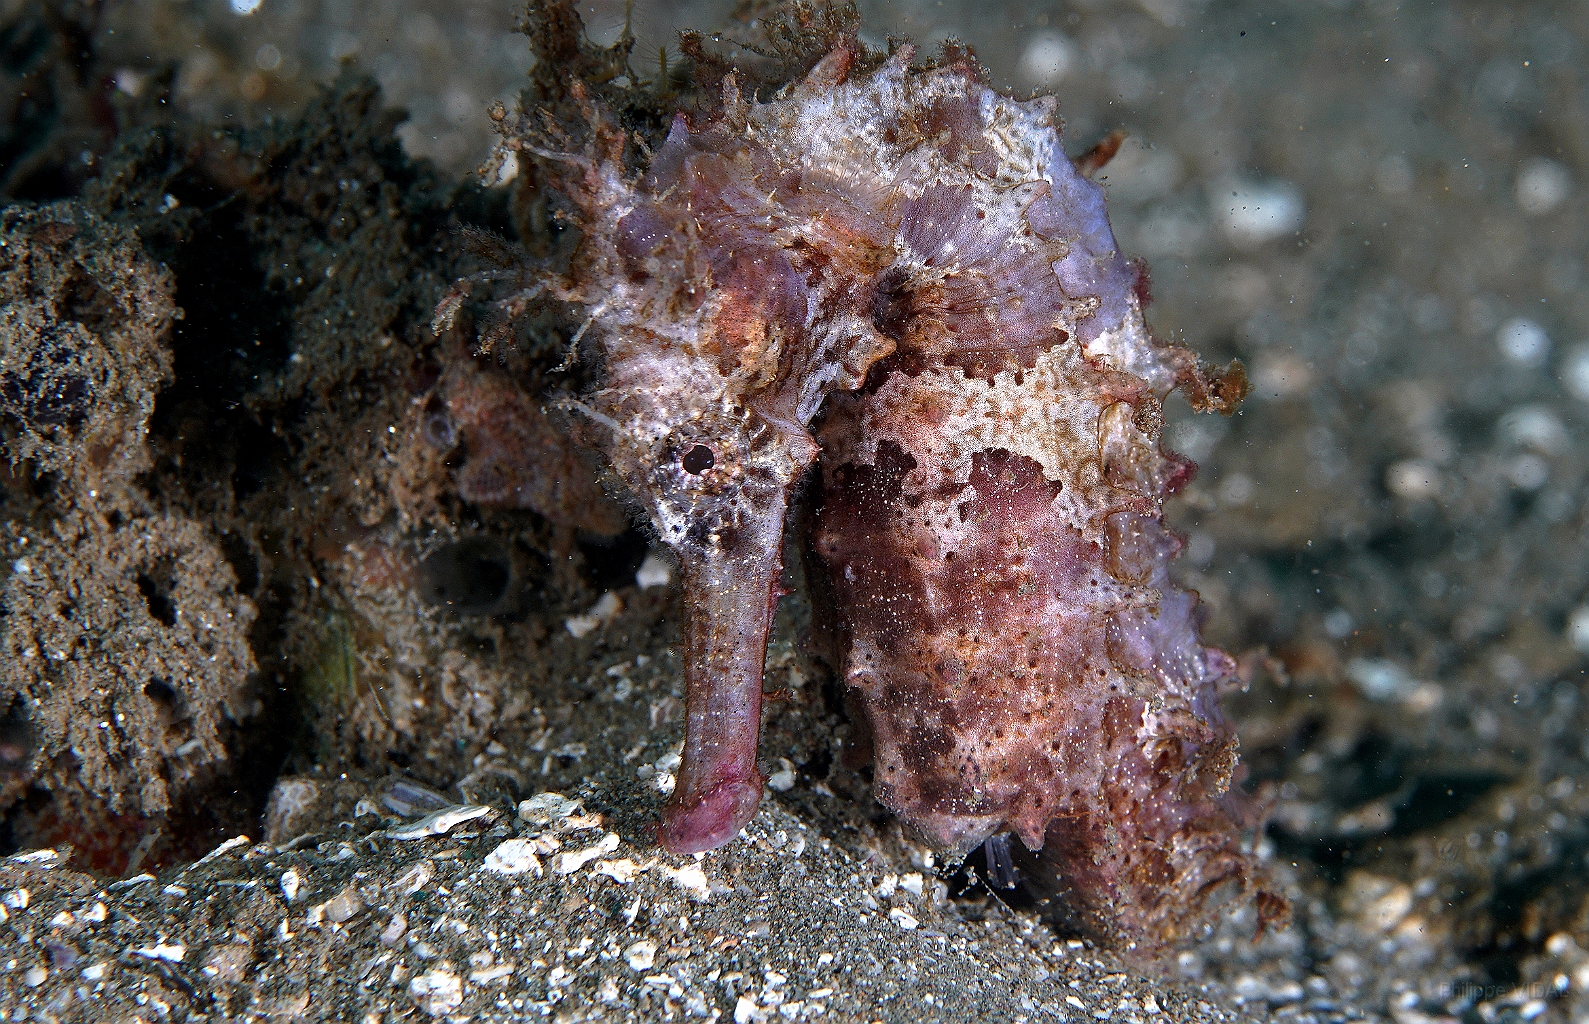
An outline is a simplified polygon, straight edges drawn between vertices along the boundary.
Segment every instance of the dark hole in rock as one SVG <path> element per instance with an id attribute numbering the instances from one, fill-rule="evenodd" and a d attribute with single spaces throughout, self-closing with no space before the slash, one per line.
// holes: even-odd
<path id="1" fill-rule="evenodd" d="M 139 573 L 136 579 L 137 587 L 144 598 L 151 616 L 168 627 L 176 624 L 176 610 L 169 597 L 158 583 L 149 574 Z"/>
<path id="2" fill-rule="evenodd" d="M 9 414 L 31 427 L 75 426 L 87 418 L 96 397 L 90 368 L 78 346 L 78 331 L 51 329 L 26 366 L 0 373 L 0 403 Z"/>
<path id="3" fill-rule="evenodd" d="M 502 610 L 508 599 L 514 576 L 511 556 L 498 541 L 485 537 L 471 537 L 437 549 L 420 562 L 419 569 L 419 593 L 429 603 L 465 615 L 488 615 Z"/>
<path id="4" fill-rule="evenodd" d="M 1433 774 L 1415 778 L 1403 797 L 1394 807 L 1394 823 L 1387 833 L 1391 836 L 1407 836 L 1423 831 L 1461 814 L 1497 785 L 1508 780 L 1498 773 L 1474 773 L 1470 774 Z"/>
<path id="5" fill-rule="evenodd" d="M 235 494 L 239 500 L 250 497 L 267 487 L 280 464 L 286 443 L 268 425 L 256 419 L 247 418 L 236 427 L 232 481 Z"/>
<path id="6" fill-rule="evenodd" d="M 450 451 L 457 442 L 457 427 L 446 405 L 439 396 L 433 395 L 425 403 L 421 420 L 420 433 L 423 440 L 432 447 L 440 451 Z"/>
<path id="7" fill-rule="evenodd" d="M 261 576 L 259 562 L 248 540 L 239 534 L 229 532 L 222 535 L 220 544 L 224 557 L 232 568 L 237 579 L 236 589 L 241 593 L 252 595 L 259 584 Z"/>
<path id="8" fill-rule="evenodd" d="M 179 704 L 179 697 L 175 689 L 168 683 L 161 679 L 153 679 L 143 687 L 144 695 L 164 710 L 175 710 Z"/>
<path id="9" fill-rule="evenodd" d="M 31 758 L 33 746 L 32 734 L 22 702 L 18 699 L 0 719 L 0 778 L 25 771 Z"/>
<path id="10" fill-rule="evenodd" d="M 71 319 L 81 323 L 95 333 L 101 334 L 124 315 L 111 298 L 92 277 L 82 274 L 74 274 L 63 286 L 60 301 L 61 310 Z"/>
<path id="11" fill-rule="evenodd" d="M 612 539 L 581 538 L 579 548 L 585 562 L 583 575 L 587 583 L 599 593 L 635 584 L 634 576 L 649 550 L 650 544 L 648 537 L 640 530 L 632 528 Z"/>

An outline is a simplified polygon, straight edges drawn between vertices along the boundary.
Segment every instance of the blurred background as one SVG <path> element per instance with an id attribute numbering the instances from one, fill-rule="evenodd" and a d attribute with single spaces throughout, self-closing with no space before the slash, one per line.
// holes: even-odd
<path id="1" fill-rule="evenodd" d="M 1299 1005 L 1309 971 L 1352 993 L 1379 986 L 1381 1006 L 1432 962 L 1478 964 L 1502 988 L 1536 978 L 1589 990 L 1589 735 L 1589 479 L 1589 206 L 1589 3 L 1396 3 L 1380 0 L 1206 3 L 1193 0 L 862 2 L 863 38 L 877 47 L 906 36 L 927 50 L 951 36 L 971 44 L 1000 89 L 1056 94 L 1073 154 L 1122 127 L 1131 138 L 1102 176 L 1121 246 L 1148 259 L 1154 279 L 1150 325 L 1215 360 L 1244 359 L 1256 388 L 1240 414 L 1226 420 L 1170 409 L 1169 442 L 1204 467 L 1168 515 L 1188 541 L 1180 573 L 1208 602 L 1207 640 L 1246 655 L 1253 685 L 1234 701 L 1246 761 L 1276 795 L 1271 854 L 1295 868 L 1303 924 L 1263 955 L 1307 956 L 1307 967 L 1258 972 L 1252 1001 Z M 35 200 L 68 194 L 112 142 L 95 107 L 137 97 L 164 68 L 175 69 L 172 102 L 206 124 L 249 125 L 293 114 L 348 62 L 379 81 L 385 102 L 408 113 L 398 133 L 407 152 L 456 177 L 473 173 L 492 150 L 486 105 L 514 102 L 532 58 L 513 3 L 248 0 L 50 5 L 98 55 L 90 73 L 31 79 L 28 26 L 46 7 L 3 0 L 7 194 Z M 608 44 L 629 26 L 637 40 L 632 71 L 644 79 L 678 54 L 675 31 L 686 26 L 736 35 L 731 3 L 582 3 L 590 38 Z M 1506 1012 L 1537 1018 L 1526 993 Z"/>

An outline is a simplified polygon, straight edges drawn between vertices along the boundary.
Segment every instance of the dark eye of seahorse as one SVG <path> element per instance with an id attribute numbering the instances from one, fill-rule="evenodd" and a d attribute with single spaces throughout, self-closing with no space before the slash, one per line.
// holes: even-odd
<path id="1" fill-rule="evenodd" d="M 715 457 L 711 449 L 704 445 L 698 444 L 693 447 L 680 458 L 680 465 L 685 471 L 693 475 L 697 475 L 713 467 L 715 463 Z"/>

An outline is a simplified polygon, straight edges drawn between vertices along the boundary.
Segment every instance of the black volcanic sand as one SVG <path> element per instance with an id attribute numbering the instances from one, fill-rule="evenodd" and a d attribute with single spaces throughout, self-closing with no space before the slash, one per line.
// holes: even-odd
<path id="1" fill-rule="evenodd" d="M 1204 467 L 1169 513 L 1188 541 L 1179 576 L 1206 599 L 1208 639 L 1241 656 L 1252 685 L 1230 702 L 1251 776 L 1275 801 L 1258 849 L 1296 909 L 1291 928 L 1255 939 L 1248 914 L 1155 969 L 1053 934 L 1038 893 L 990 891 L 903 836 L 843 754 L 849 727 L 840 683 L 810 651 L 811 615 L 795 564 L 769 659 L 763 753 L 775 784 L 746 838 L 701 859 L 661 856 L 647 833 L 675 765 L 683 714 L 676 597 L 666 562 L 592 490 L 596 470 L 558 437 L 549 395 L 586 386 L 595 367 L 559 368 L 576 322 L 539 309 L 478 356 L 473 341 L 495 324 L 477 296 L 437 335 L 431 318 L 451 282 L 498 262 L 496 235 L 550 254 L 567 242 L 531 189 L 480 184 L 466 172 L 488 148 L 487 100 L 517 94 L 530 58 L 510 7 L 265 5 L 252 16 L 190 3 L 48 4 L 0 4 L 0 200 L 0 412 L 0 816 L 0 1002 L 9 1019 L 475 1018 L 1185 1021 L 1252 1015 L 1407 1023 L 1589 1020 L 1589 751 L 1584 672 L 1589 663 L 1589 346 L 1585 17 L 1548 6 L 1319 4 L 1284 9 L 1175 2 L 894 6 L 863 11 L 868 39 L 966 37 L 1003 87 L 1054 91 L 1077 153 L 1117 126 L 1133 136 L 1105 176 L 1117 235 L 1155 271 L 1150 324 L 1216 360 L 1244 358 L 1258 387 L 1230 421 L 1171 410 L 1170 442 Z M 653 77 L 668 21 L 719 27 L 725 11 L 637 11 L 636 75 Z M 569 487 L 486 502 L 485 471 Z M 580 12 L 602 42 L 624 23 L 611 4 Z"/>

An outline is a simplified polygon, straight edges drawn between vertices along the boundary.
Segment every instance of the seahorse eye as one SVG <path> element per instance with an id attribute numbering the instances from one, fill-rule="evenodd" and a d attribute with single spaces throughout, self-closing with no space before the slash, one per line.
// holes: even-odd
<path id="1" fill-rule="evenodd" d="M 701 444 L 697 444 L 689 450 L 681 457 L 680 464 L 685 471 L 693 475 L 697 475 L 713 467 L 715 463 L 715 456 L 710 448 Z"/>

